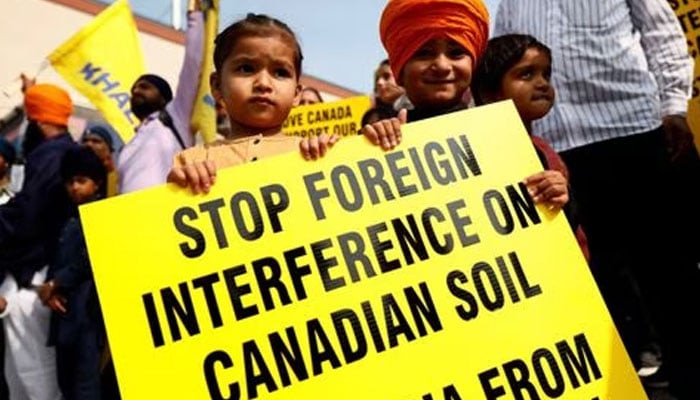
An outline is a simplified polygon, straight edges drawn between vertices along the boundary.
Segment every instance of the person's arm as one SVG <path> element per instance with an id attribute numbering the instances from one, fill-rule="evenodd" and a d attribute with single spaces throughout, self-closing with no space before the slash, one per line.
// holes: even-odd
<path id="1" fill-rule="evenodd" d="M 687 123 L 686 116 L 692 86 L 693 72 L 693 60 L 689 54 L 686 39 L 677 17 L 666 0 L 627 0 L 632 21 L 641 34 L 641 44 L 645 52 L 650 71 L 653 75 L 659 88 L 659 94 L 661 102 L 661 111 L 669 145 L 669 150 L 674 157 L 693 146 L 693 138 Z"/>
<path id="2" fill-rule="evenodd" d="M 55 198 L 52 191 L 60 189 L 55 184 L 58 171 L 58 162 L 53 159 L 43 160 L 39 157 L 32 157 L 26 164 L 25 182 L 21 191 L 14 196 L 10 201 L 0 207 L 0 246 L 4 245 L 9 237 L 22 238 L 36 236 L 44 227 L 44 211 L 51 209 L 50 201 Z"/>
<path id="3" fill-rule="evenodd" d="M 58 289 L 65 288 L 75 288 L 81 283 L 91 278 L 92 273 L 81 223 L 78 219 L 70 222 L 72 225 L 70 231 L 65 234 L 70 235 L 62 242 L 67 248 L 67 252 L 72 255 L 68 261 L 63 265 L 57 268 L 53 276 L 52 280 Z"/>
<path id="4" fill-rule="evenodd" d="M 188 12 L 188 26 L 186 31 L 185 44 L 185 52 L 183 64 L 179 75 L 177 88 L 173 99 L 166 107 L 171 116 L 180 136 L 181 136 L 187 148 L 193 144 L 193 138 L 190 132 L 190 118 L 195 105 L 198 88 L 200 80 L 199 77 L 203 61 L 204 41 L 204 25 L 203 14 L 196 6 L 195 9 Z"/>
<path id="5" fill-rule="evenodd" d="M 492 36 L 495 37 L 503 35 L 508 33 L 512 33 L 510 23 L 512 21 L 512 17 L 510 14 L 510 10 L 513 8 L 507 4 L 510 2 L 507 0 L 502 0 L 499 4 L 494 20 Z"/>
<path id="6" fill-rule="evenodd" d="M 176 153 L 179 147 L 169 128 L 149 131 L 138 143 L 133 143 L 129 146 L 139 146 L 134 153 L 121 152 L 119 164 L 123 166 L 119 168 L 119 192 L 123 194 L 152 187 L 166 182 L 166 178 L 171 166 L 172 154 Z"/>
<path id="7" fill-rule="evenodd" d="M 92 277 L 92 272 L 80 220 L 71 218 L 67 223 L 61 233 L 59 253 L 61 256 L 57 257 L 50 267 L 48 280 L 38 288 L 38 296 L 42 303 L 58 313 L 66 313 L 66 302 L 64 294 Z"/>

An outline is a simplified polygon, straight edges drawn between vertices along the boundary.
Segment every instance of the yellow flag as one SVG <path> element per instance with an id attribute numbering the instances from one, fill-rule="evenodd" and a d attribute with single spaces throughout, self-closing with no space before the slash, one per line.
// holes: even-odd
<path id="1" fill-rule="evenodd" d="M 209 77 L 213 71 L 213 66 L 212 62 L 214 47 L 214 41 L 218 32 L 219 0 L 202 1 L 201 7 L 205 18 L 205 40 L 203 48 L 203 59 L 204 61 L 200 75 L 200 81 L 197 94 L 196 101 L 191 118 L 191 125 L 195 130 L 200 132 L 205 142 L 210 142 L 214 140 L 216 136 L 216 116 L 215 101 L 211 93 L 209 81 Z"/>
<path id="2" fill-rule="evenodd" d="M 107 122 L 115 128 L 125 143 L 131 139 L 138 121 L 130 109 L 130 86 L 145 70 L 142 51 L 135 23 L 127 0 L 117 0 L 50 54 L 48 58 L 55 70 L 77 90 L 92 102 L 103 115 Z"/>

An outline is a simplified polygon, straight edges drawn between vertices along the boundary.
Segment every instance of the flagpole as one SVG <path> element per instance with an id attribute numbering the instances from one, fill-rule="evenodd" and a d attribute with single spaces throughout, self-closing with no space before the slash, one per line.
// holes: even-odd
<path id="1" fill-rule="evenodd" d="M 1 91 L 3 95 L 7 98 L 11 98 L 16 94 L 21 91 L 21 80 L 22 82 L 21 75 L 2 85 Z M 48 60 L 44 59 L 39 65 L 37 71 L 32 79 L 36 79 L 43 71 L 45 71 L 50 64 Z"/>

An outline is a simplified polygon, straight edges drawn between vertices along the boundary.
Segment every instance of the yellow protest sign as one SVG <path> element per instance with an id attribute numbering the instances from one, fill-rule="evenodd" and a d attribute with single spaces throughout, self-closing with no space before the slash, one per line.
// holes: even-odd
<path id="1" fill-rule="evenodd" d="M 133 83 L 145 70 L 138 32 L 127 0 L 117 0 L 50 54 L 48 58 L 55 70 L 71 85 L 94 104 L 103 115 L 105 119 L 119 134 L 124 143 L 128 142 L 134 134 L 134 129 L 139 120 L 130 111 L 130 88 Z"/>
<path id="2" fill-rule="evenodd" d="M 213 142 L 216 138 L 216 101 L 211 93 L 209 81 L 210 76 L 214 69 L 213 60 L 214 42 L 218 32 L 219 8 L 219 0 L 201 1 L 201 6 L 205 19 L 203 54 L 203 60 L 202 67 L 199 78 L 199 83 L 195 105 L 191 117 L 191 125 L 194 130 L 200 132 L 205 142 Z"/>
<path id="3" fill-rule="evenodd" d="M 564 216 L 533 204 L 520 181 L 542 168 L 513 105 L 509 101 L 403 126 L 404 140 L 398 149 L 386 153 L 359 137 L 342 140 L 322 161 L 306 162 L 295 152 L 221 171 L 217 183 L 207 196 L 193 196 L 186 190 L 164 185 L 80 207 L 83 224 L 122 394 L 125 400 L 162 398 L 197 399 L 504 399 L 529 398 L 642 400 L 646 398 Z"/>
<path id="4" fill-rule="evenodd" d="M 690 55 L 695 61 L 692 93 L 692 97 L 689 103 L 688 114 L 688 122 L 695 137 L 696 146 L 700 149 L 700 0 L 667 0 L 675 12 L 686 35 Z"/>
<path id="5" fill-rule="evenodd" d="M 342 137 L 357 135 L 361 127 L 362 116 L 371 107 L 371 99 L 367 96 L 357 96 L 337 101 L 299 106 L 293 108 L 283 125 L 283 131 L 288 135 L 305 137 L 325 133 L 329 135 L 336 134 Z"/>

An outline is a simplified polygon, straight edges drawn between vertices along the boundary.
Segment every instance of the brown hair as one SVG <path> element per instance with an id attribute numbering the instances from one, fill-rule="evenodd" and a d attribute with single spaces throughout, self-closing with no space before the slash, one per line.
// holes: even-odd
<path id="1" fill-rule="evenodd" d="M 289 26 L 277 19 L 263 14 L 248 13 L 246 17 L 230 25 L 216 37 L 213 59 L 215 67 L 217 71 L 221 70 L 225 60 L 229 55 L 238 40 L 243 37 L 260 37 L 276 35 L 290 39 L 295 48 L 295 56 L 294 65 L 297 73 L 297 77 L 301 77 L 303 55 L 296 36 Z"/>

